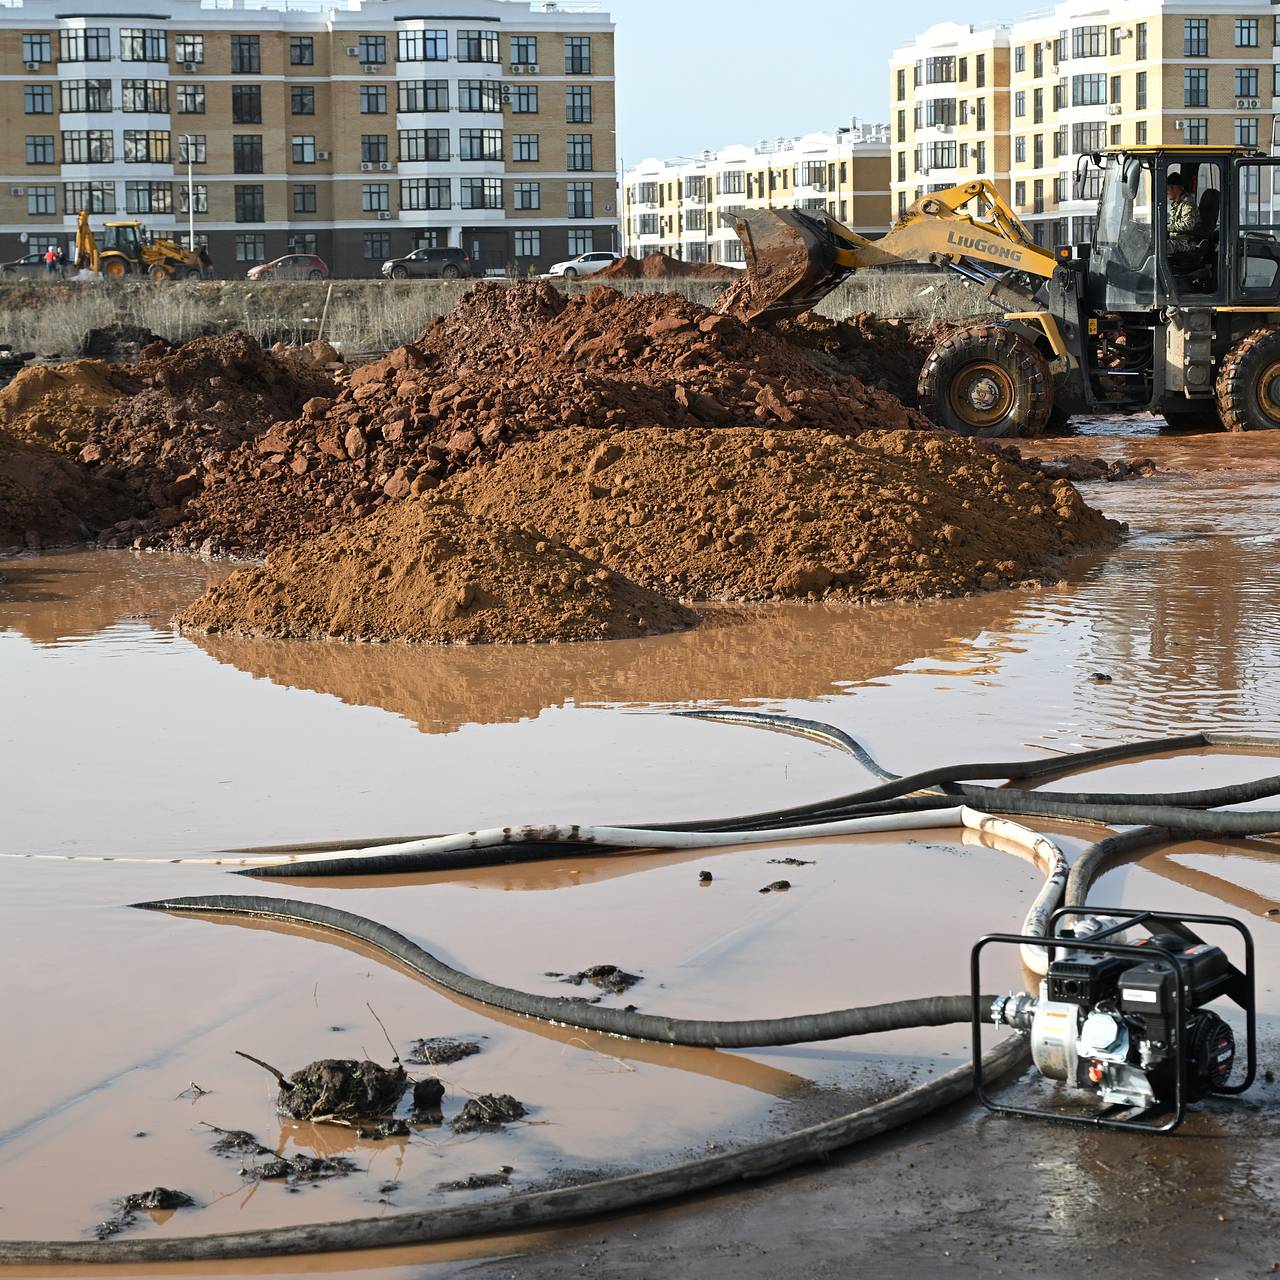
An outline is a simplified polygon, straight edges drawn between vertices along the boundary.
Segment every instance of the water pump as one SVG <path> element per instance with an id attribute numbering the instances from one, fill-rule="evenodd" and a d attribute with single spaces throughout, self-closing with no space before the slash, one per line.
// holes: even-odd
<path id="1" fill-rule="evenodd" d="M 974 1056 L 978 1095 L 991 1110 L 1127 1128 L 1170 1130 L 1182 1121 L 1187 1105 L 1211 1094 L 1239 1094 L 1251 1085 L 1257 1070 L 1252 937 L 1242 923 L 1231 918 L 1124 909 L 1062 908 L 1051 917 L 1048 936 L 988 935 L 973 948 Z M 1017 1106 L 991 1098 L 981 1076 L 981 1023 L 988 1020 L 1027 1035 L 1034 1064 L 1043 1077 L 1060 1082 L 1080 1100 L 1092 1095 L 1100 1106 L 1089 1113 Z M 985 1002 L 980 995 L 980 955 L 992 943 L 1044 946 L 1049 962 L 1037 996 L 1015 993 Z M 1237 932 L 1244 940 L 1245 968 L 1236 968 L 1221 947 L 1206 942 L 1189 927 L 1193 923 L 1225 926 Z M 1233 1080 L 1238 1056 L 1233 1026 L 1207 1005 L 1222 998 L 1234 1002 L 1246 1015 L 1243 1079 Z M 1122 936 L 1137 926 L 1149 933 L 1130 945 Z M 1168 1116 L 1162 1124 L 1139 1117 Z"/>

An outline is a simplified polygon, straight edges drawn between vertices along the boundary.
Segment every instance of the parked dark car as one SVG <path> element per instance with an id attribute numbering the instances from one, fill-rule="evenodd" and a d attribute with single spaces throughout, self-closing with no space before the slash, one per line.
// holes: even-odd
<path id="1" fill-rule="evenodd" d="M 266 280 L 270 279 L 285 280 L 322 280 L 328 278 L 330 273 L 328 266 L 322 258 L 311 254 L 290 254 L 275 260 L 250 268 L 246 275 L 249 280 Z"/>
<path id="2" fill-rule="evenodd" d="M 11 278 L 47 274 L 47 267 L 42 252 L 32 253 L 8 262 L 0 263 L 0 277 Z"/>
<path id="3" fill-rule="evenodd" d="M 416 278 L 452 278 L 469 277 L 475 274 L 470 257 L 460 247 L 442 247 L 438 248 L 421 248 L 403 257 L 388 260 L 382 264 L 381 272 L 384 277 L 395 279 Z"/>

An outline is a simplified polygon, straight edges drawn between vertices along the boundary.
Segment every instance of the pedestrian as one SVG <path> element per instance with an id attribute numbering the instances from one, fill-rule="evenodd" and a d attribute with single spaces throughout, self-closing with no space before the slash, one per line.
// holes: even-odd
<path id="1" fill-rule="evenodd" d="M 47 272 L 51 277 L 57 269 L 57 250 L 51 245 L 46 251 L 43 256 Z"/>
<path id="2" fill-rule="evenodd" d="M 67 262 L 67 254 L 65 249 L 61 244 L 56 247 L 56 267 L 59 275 L 64 275 Z"/>

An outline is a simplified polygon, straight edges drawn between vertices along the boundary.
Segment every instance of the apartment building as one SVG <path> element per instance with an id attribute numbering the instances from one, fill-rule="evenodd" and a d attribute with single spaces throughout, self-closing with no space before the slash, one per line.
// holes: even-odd
<path id="1" fill-rule="evenodd" d="M 0 8 L 0 87 L 8 129 L 0 144 L 0 254 L 5 260 L 69 241 L 80 208 L 89 210 L 94 226 L 111 217 L 139 218 L 153 234 L 186 238 L 191 210 L 197 242 L 207 245 L 219 274 L 229 276 L 288 252 L 318 252 L 338 275 L 373 275 L 385 259 L 424 246 L 461 245 L 483 271 L 543 269 L 555 260 L 617 244 L 613 24 L 596 5 L 512 3 L 507 0 L 434 0 L 408 7 L 385 0 L 349 0 L 344 8 L 264 7 L 228 0 L 206 8 L 196 0 L 82 0 L 72 7 L 28 0 Z"/>
<path id="2" fill-rule="evenodd" d="M 890 84 L 895 114 L 893 199 L 898 212 L 925 193 L 980 176 L 992 179 L 1042 244 L 1080 242 L 1092 234 L 1101 174 L 1088 157 L 1107 146 L 1194 143 L 1270 147 L 1272 116 L 1280 102 L 1276 56 L 1280 27 L 1276 7 L 1264 0 L 1202 0 L 1198 3 L 1163 0 L 1068 0 L 1011 24 L 980 29 L 947 24 L 932 28 L 893 55 Z M 975 139 L 971 133 L 982 102 L 998 137 Z M 978 45 L 998 74 L 994 85 L 976 83 Z"/>
<path id="3" fill-rule="evenodd" d="M 883 234 L 891 224 L 888 188 L 890 157 L 889 129 L 884 125 L 865 125 L 854 119 L 847 128 L 704 152 L 698 157 L 647 160 L 628 170 L 624 178 L 624 243 L 627 253 L 640 258 L 659 251 L 690 262 L 743 264 L 743 249 L 733 227 L 738 213 L 747 208 L 793 207 L 824 209 L 864 234 Z"/>

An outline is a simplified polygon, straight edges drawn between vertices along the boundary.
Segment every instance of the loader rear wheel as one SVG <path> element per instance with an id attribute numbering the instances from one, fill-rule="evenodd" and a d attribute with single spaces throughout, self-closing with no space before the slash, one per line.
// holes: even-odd
<path id="1" fill-rule="evenodd" d="M 157 263 L 150 267 L 147 274 L 153 283 L 162 283 L 168 281 L 170 277 L 169 272 L 163 265 Z"/>
<path id="2" fill-rule="evenodd" d="M 972 325 L 959 329 L 940 342 L 926 359 L 917 387 L 921 410 L 939 424 L 969 436 L 995 437 L 1037 435 L 1046 427 L 1053 405 L 1052 379 L 1046 361 L 1032 345 L 1010 329 L 999 325 Z"/>
<path id="3" fill-rule="evenodd" d="M 1233 348 L 1222 362 L 1216 384 L 1217 405 L 1222 424 L 1228 431 L 1280 430 L 1280 327 L 1270 326 L 1255 330 Z"/>

